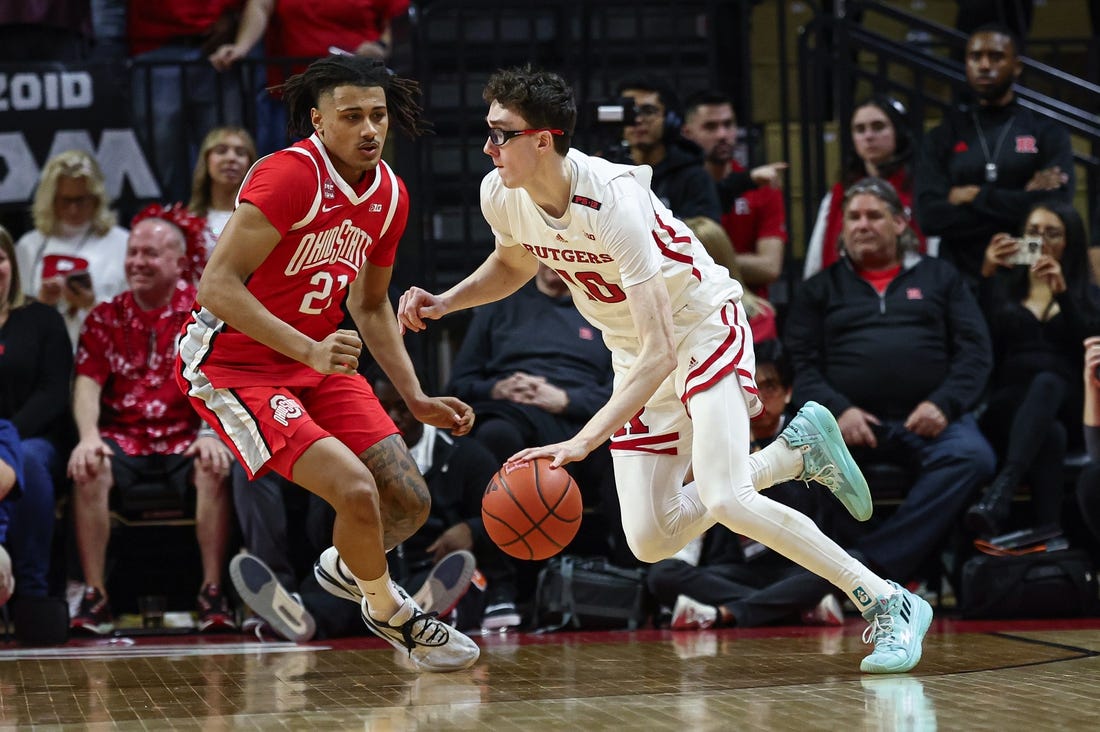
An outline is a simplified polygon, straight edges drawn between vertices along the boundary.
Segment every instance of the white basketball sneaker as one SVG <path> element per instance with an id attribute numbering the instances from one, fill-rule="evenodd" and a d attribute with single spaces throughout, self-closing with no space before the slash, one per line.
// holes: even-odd
<path id="1" fill-rule="evenodd" d="M 434 613 L 426 614 L 411 598 L 407 598 L 399 609 L 387 622 L 376 620 L 371 616 L 365 597 L 361 604 L 361 613 L 366 626 L 399 650 L 406 653 L 418 670 L 436 672 L 454 671 L 468 668 L 479 659 L 480 648 L 466 635 L 438 620 Z"/>
<path id="2" fill-rule="evenodd" d="M 315 562 L 314 567 L 314 574 L 320 586 L 335 596 L 358 603 L 362 601 L 363 594 L 351 573 L 341 559 L 335 546 L 325 549 Z"/>

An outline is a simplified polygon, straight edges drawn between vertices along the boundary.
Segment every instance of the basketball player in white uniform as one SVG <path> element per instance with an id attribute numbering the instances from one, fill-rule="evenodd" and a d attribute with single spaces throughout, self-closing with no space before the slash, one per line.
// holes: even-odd
<path id="1" fill-rule="evenodd" d="M 648 168 L 615 165 L 568 148 L 577 113 L 571 89 L 559 76 L 527 68 L 494 73 L 485 90 L 489 136 L 484 149 L 495 165 L 481 186 L 482 210 L 496 237 L 495 250 L 474 273 L 438 297 L 416 287 L 402 295 L 397 316 L 404 327 L 419 332 L 428 319 L 506 297 L 533 276 L 540 261 L 557 270 L 571 288 L 577 308 L 601 331 L 612 354 L 617 379 L 612 397 L 572 440 L 522 451 L 513 459 L 549 458 L 556 467 L 582 458 L 610 437 L 625 533 L 637 558 L 650 563 L 671 556 L 716 521 L 772 548 L 839 586 L 872 623 L 866 637 L 876 648 L 860 665 L 868 673 L 904 672 L 916 666 L 933 611 L 924 600 L 871 572 L 829 539 L 804 515 L 757 493 L 775 483 L 795 478 L 824 482 L 857 518 L 868 519 L 872 509 L 867 485 L 844 444 L 831 413 L 809 402 L 771 446 L 749 456 L 749 419 L 763 409 L 755 387 L 752 339 L 740 300 L 741 286 L 712 261 L 692 232 L 650 193 Z M 682 485 L 690 466 L 696 480 Z"/>

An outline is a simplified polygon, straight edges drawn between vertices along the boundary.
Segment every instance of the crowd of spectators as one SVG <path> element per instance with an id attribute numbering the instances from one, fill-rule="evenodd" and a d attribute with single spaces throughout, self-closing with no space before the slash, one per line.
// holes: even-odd
<path id="1" fill-rule="evenodd" d="M 673 87 L 651 74 L 623 79 L 617 92 L 634 103 L 636 115 L 610 156 L 653 169 L 653 190 L 742 284 L 759 352 L 757 382 L 773 421 L 754 425 L 754 436 L 765 445 L 799 405 L 810 398 L 830 408 L 860 463 L 899 466 L 907 479 L 898 506 L 871 524 L 855 527 L 827 505 L 791 489 L 789 500 L 878 572 L 916 582 L 954 536 L 989 539 L 1011 528 L 1061 524 L 1066 503 L 1077 502 L 1093 542 L 1099 542 L 1100 302 L 1090 267 L 1088 232 L 1073 204 L 1075 181 L 1068 132 L 1019 104 L 1012 89 L 1020 77 L 1019 41 L 1006 27 L 982 26 L 969 38 L 964 64 L 972 99 L 926 133 L 898 99 L 877 93 L 857 103 L 847 116 L 852 154 L 823 202 L 806 250 L 802 282 L 781 312 L 766 300 L 790 255 L 781 183 L 786 163 L 747 166 L 736 161 L 737 122 L 730 98 L 702 89 L 681 104 Z M 263 45 L 267 57 L 352 53 L 387 59 L 392 51 L 391 23 L 408 9 L 408 2 L 357 2 L 320 10 L 313 2 L 227 1 L 219 3 L 128 3 L 129 54 L 136 62 L 133 115 L 171 207 L 158 207 L 120 228 L 96 158 L 77 150 L 60 152 L 45 164 L 33 199 L 33 228 L 14 237 L 0 228 L 0 606 L 13 592 L 34 598 L 55 591 L 54 502 L 71 490 L 72 535 L 82 588 L 72 627 L 97 633 L 112 631 L 107 569 L 110 492 L 161 479 L 192 495 L 203 578 L 196 609 L 199 629 L 234 628 L 224 577 L 235 510 L 244 546 L 321 618 L 321 638 L 361 629 L 351 610 L 336 607 L 293 566 L 287 521 L 297 521 L 322 549 L 333 518 L 320 505 L 299 513 L 284 501 L 296 486 L 271 475 L 250 482 L 178 392 L 169 372 L 175 335 L 194 298 L 194 284 L 231 214 L 247 172 L 260 156 L 287 145 L 285 109 L 277 97 L 263 89 L 253 130 L 242 127 L 240 62 Z M 427 479 L 434 498 L 430 522 L 391 556 L 395 572 L 427 591 L 433 565 L 457 551 L 476 558 L 478 601 L 446 607 L 458 627 L 508 628 L 524 622 L 524 566 L 498 552 L 479 525 L 478 491 L 501 461 L 523 448 L 567 438 L 589 419 L 611 392 L 610 356 L 552 271 L 543 267 L 531 285 L 509 300 L 478 310 L 454 359 L 451 391 L 474 406 L 479 418 L 471 437 L 455 439 L 413 422 L 384 381 L 375 386 Z M 652 567 L 649 588 L 672 613 L 673 628 L 752 625 L 801 617 L 808 622 L 839 622 L 842 613 L 828 585 L 720 528 L 711 530 L 697 551 Z M 606 446 L 570 468 L 609 532 L 599 551 L 621 565 L 635 565 L 622 533 L 609 453 Z M 93 17 L 74 11 L 66 29 L 46 33 L 57 59 L 87 59 Z M 1083 451 L 1091 461 L 1075 480 L 1066 459 Z M 1013 498 L 1026 487 L 1032 511 L 1012 514 Z M 263 69 L 270 86 L 296 68 Z"/>

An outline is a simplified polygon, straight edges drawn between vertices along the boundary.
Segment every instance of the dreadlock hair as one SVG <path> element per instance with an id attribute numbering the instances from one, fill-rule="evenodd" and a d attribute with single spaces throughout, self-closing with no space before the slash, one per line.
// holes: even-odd
<path id="1" fill-rule="evenodd" d="M 319 107 L 319 98 L 339 86 L 380 87 L 385 92 L 387 111 L 399 130 L 411 138 L 429 132 L 432 126 L 421 118 L 422 108 L 419 102 L 420 88 L 416 81 L 398 76 L 381 61 L 354 55 L 334 55 L 313 62 L 302 73 L 291 76 L 282 86 L 283 98 L 288 110 L 288 130 L 292 136 L 303 137 L 312 134 L 311 109 Z"/>

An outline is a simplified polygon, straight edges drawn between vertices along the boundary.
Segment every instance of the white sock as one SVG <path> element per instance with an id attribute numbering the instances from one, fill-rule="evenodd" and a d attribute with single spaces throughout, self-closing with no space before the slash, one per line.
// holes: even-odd
<path id="1" fill-rule="evenodd" d="M 803 462 L 802 451 L 798 448 L 789 448 L 784 440 L 777 438 L 764 448 L 749 455 L 749 460 L 753 485 L 757 492 L 762 491 L 777 483 L 797 478 L 803 471 Z"/>
<path id="2" fill-rule="evenodd" d="M 405 601 L 396 591 L 387 570 L 380 577 L 373 580 L 362 580 L 356 577 L 356 583 L 363 592 L 371 615 L 374 619 L 385 622 L 392 618 Z"/>

